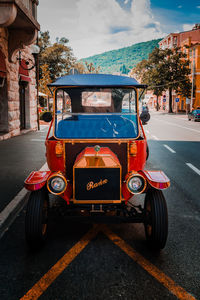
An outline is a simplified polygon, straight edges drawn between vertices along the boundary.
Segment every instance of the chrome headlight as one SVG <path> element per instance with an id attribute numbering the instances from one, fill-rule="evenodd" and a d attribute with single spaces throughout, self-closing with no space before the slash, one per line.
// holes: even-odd
<path id="1" fill-rule="evenodd" d="M 143 192 L 146 187 L 146 181 L 141 175 L 137 174 L 138 175 L 133 175 L 129 177 L 126 183 L 127 187 L 127 189 L 128 189 L 130 193 L 135 194 L 139 194 Z"/>
<path id="2" fill-rule="evenodd" d="M 67 185 L 67 181 L 66 181 L 65 177 L 59 174 L 54 174 L 56 175 L 52 175 L 48 180 L 47 185 L 48 190 L 53 194 L 59 195 L 59 194 L 63 193 L 66 189 Z"/>

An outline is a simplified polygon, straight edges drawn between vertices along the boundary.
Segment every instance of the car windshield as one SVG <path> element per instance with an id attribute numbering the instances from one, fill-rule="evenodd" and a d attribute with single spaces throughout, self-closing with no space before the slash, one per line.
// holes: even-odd
<path id="1" fill-rule="evenodd" d="M 136 138 L 138 135 L 138 129 L 136 91 L 132 88 L 60 88 L 56 90 L 55 105 L 55 135 L 57 138 L 70 139 L 105 139 L 114 138 L 118 139 L 121 138 Z"/>

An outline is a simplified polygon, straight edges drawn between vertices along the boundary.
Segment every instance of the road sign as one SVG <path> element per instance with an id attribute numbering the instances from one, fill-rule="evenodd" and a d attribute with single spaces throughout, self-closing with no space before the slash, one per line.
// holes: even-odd
<path id="1" fill-rule="evenodd" d="M 175 101 L 178 102 L 179 102 L 179 98 L 175 98 Z"/>
<path id="2" fill-rule="evenodd" d="M 166 98 L 163 98 L 163 102 L 166 102 Z"/>

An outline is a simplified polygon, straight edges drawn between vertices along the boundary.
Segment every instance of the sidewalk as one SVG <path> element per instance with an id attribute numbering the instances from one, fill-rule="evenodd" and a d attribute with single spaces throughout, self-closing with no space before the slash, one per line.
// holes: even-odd
<path id="1" fill-rule="evenodd" d="M 49 128 L 46 126 L 41 126 L 41 130 L 36 132 L 29 132 L 25 134 L 11 138 L 6 140 L 0 141 L 0 164 L 1 168 L 0 179 L 0 188 L 1 192 L 0 203 L 0 213 L 2 213 L 15 196 L 23 189 L 23 184 L 25 179 L 29 174 L 32 170 L 39 170 L 43 166 L 46 161 L 45 154 L 45 148 L 44 141 L 45 143 L 46 132 Z"/>
<path id="2" fill-rule="evenodd" d="M 150 109 L 149 112 L 150 114 L 155 115 L 157 114 L 162 115 L 167 115 L 177 117 L 179 117 L 187 120 L 188 119 L 188 115 L 184 112 L 180 112 L 176 113 L 177 112 L 169 113 L 166 111 L 161 110 L 157 111 L 154 109 Z"/>

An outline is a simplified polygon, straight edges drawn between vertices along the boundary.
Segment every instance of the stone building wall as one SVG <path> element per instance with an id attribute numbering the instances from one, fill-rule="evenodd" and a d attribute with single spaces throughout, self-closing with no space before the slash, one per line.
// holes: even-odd
<path id="1" fill-rule="evenodd" d="M 0 132 L 0 140 L 12 137 L 20 134 L 20 106 L 19 83 L 19 62 L 16 57 L 13 62 L 8 62 L 8 32 L 6 28 L 0 28 L 0 49 L 7 59 L 5 59 L 7 72 L 6 82 L 4 85 L 4 89 L 0 88 L 0 102 L 2 102 L 0 106 L 1 111 L 0 112 L 0 117 L 5 124 L 7 117 L 7 124 L 1 125 Z M 36 79 L 36 68 L 31 69 L 29 72 L 29 77 L 31 78 L 31 82 L 27 82 L 26 92 L 25 107 L 25 116 L 26 122 L 25 129 L 37 130 L 37 102 Z M 22 57 L 27 59 L 29 58 L 33 60 L 33 56 L 31 55 L 30 46 L 28 46 L 21 50 L 22 54 Z M 7 115 L 5 114 L 7 109 Z"/>

